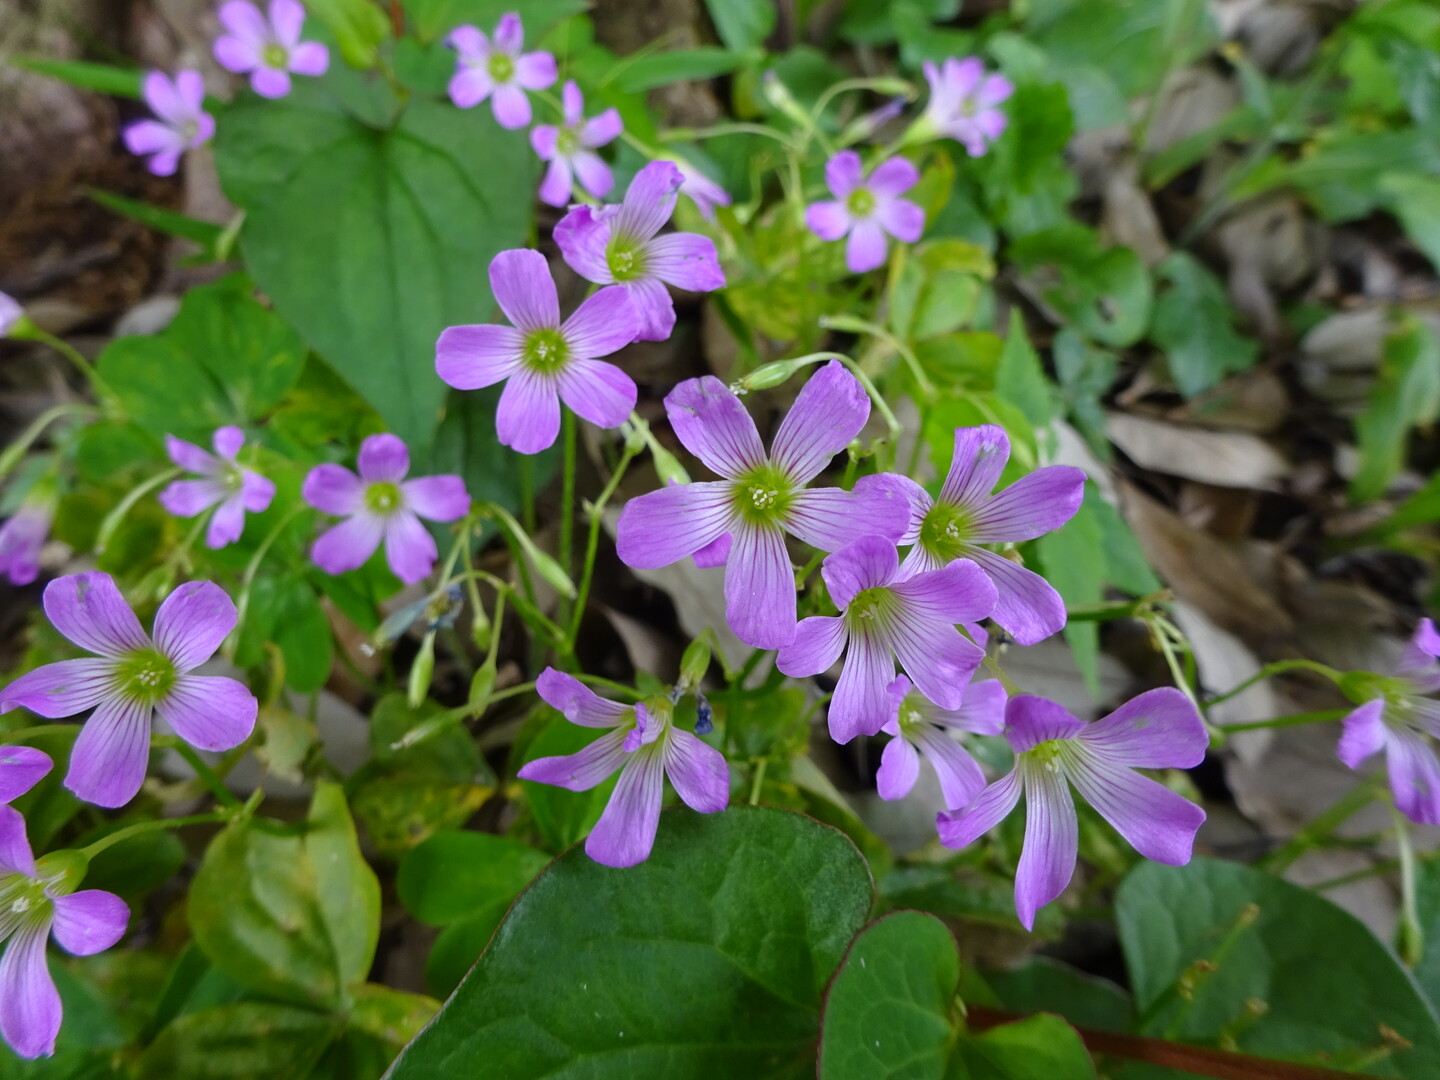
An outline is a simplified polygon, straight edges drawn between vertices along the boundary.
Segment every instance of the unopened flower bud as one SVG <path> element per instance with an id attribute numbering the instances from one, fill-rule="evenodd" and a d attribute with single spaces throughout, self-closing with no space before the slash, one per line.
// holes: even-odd
<path id="1" fill-rule="evenodd" d="M 408 700 L 411 708 L 417 708 L 426 700 L 434 669 L 434 647 L 435 635 L 433 631 L 425 634 L 419 650 L 411 669 L 408 682 Z"/>
<path id="2" fill-rule="evenodd" d="M 685 692 L 698 686 L 709 669 L 712 654 L 711 633 L 707 631 L 690 643 L 683 654 L 681 663 L 679 689 Z"/>
<path id="3" fill-rule="evenodd" d="M 469 711 L 474 716 L 479 717 L 488 706 L 496 681 L 496 666 L 492 658 L 479 668 L 472 680 L 468 702 Z"/>

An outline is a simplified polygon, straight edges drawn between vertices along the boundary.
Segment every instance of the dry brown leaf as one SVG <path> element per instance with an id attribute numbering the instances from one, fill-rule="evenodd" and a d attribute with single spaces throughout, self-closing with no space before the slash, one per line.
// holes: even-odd
<path id="1" fill-rule="evenodd" d="M 1252 433 L 1233 431 L 1216 431 L 1184 426 L 1127 413 L 1112 412 L 1107 414 L 1107 432 L 1113 442 L 1139 465 L 1150 470 L 1224 487 L 1274 490 L 1289 471 L 1289 462 L 1267 442 Z"/>

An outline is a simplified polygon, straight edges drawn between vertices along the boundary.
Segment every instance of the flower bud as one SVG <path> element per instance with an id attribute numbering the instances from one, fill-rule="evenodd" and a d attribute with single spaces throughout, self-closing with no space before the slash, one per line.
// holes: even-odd
<path id="1" fill-rule="evenodd" d="M 698 686 L 708 671 L 712 657 L 711 633 L 707 631 L 690 643 L 682 657 L 678 690 L 688 691 Z"/>
<path id="2" fill-rule="evenodd" d="M 471 715 L 478 717 L 485 711 L 493 693 L 497 675 L 495 662 L 492 658 L 479 668 L 472 680 L 469 693 L 468 706 Z"/>
<path id="3" fill-rule="evenodd" d="M 687 472 L 675 457 L 656 442 L 651 440 L 650 447 L 653 462 L 660 480 L 667 486 L 675 484 L 687 484 L 691 482 L 690 478 Z"/>
<path id="4" fill-rule="evenodd" d="M 814 358 L 795 359 L 775 361 L 761 366 L 741 379 L 730 388 L 738 396 L 750 391 L 766 389 L 781 385 L 796 372 L 814 363 Z"/>
<path id="5" fill-rule="evenodd" d="M 417 708 L 426 700 L 434 669 L 434 649 L 435 635 L 433 631 L 425 634 L 422 640 L 420 648 L 410 671 L 408 683 L 408 701 L 411 708 Z"/>

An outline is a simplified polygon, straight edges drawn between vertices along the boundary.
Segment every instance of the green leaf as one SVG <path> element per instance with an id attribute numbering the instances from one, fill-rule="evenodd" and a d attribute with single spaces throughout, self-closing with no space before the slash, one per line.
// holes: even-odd
<path id="1" fill-rule="evenodd" d="M 181 841 L 171 831 L 151 831 L 137 834 L 106 848 L 90 860 L 85 876 L 85 888 L 113 892 L 125 898 L 139 897 L 165 883 L 185 865 L 187 853 Z M 117 831 L 122 824 L 86 835 L 82 843 L 89 843 L 103 835 Z"/>
<path id="2" fill-rule="evenodd" d="M 219 970 L 252 989 L 294 1003 L 334 1008 L 346 1001 L 351 987 L 363 981 L 373 959 L 379 926 L 379 884 L 360 852 L 342 789 L 331 782 L 319 783 L 308 821 L 290 829 L 262 819 L 247 819 L 227 827 L 209 846 L 189 893 L 189 920 L 197 943 Z"/>
<path id="3" fill-rule="evenodd" d="M 735 71 L 747 61 L 746 55 L 711 46 L 654 53 L 636 59 L 623 61 L 614 74 L 614 84 L 621 91 L 627 93 L 641 93 L 678 82 L 709 79 Z"/>
<path id="4" fill-rule="evenodd" d="M 775 29 L 777 14 L 775 5 L 768 0 L 706 0 L 706 7 L 724 46 L 733 52 L 742 53 L 761 46 Z"/>
<path id="5" fill-rule="evenodd" d="M 1107 575 L 1107 563 L 1102 530 L 1097 520 L 1083 504 L 1073 519 L 1060 528 L 1039 538 L 1036 546 L 1046 580 L 1058 591 L 1069 610 L 1096 606 L 1103 600 L 1103 588 Z M 1069 620 L 1063 632 L 1073 651 L 1077 665 L 1092 697 L 1099 697 L 1098 646 L 1098 626 L 1094 621 Z"/>
<path id="6" fill-rule="evenodd" d="M 304 364 L 305 350 L 299 336 L 280 318 L 256 301 L 245 275 L 235 274 L 218 282 L 188 290 L 174 321 L 158 335 L 123 337 L 111 343 L 98 358 L 96 366 L 118 397 L 129 418 L 154 436 L 171 434 L 207 444 L 216 427 L 259 419 L 275 406 L 295 383 Z"/>
<path id="7" fill-rule="evenodd" d="M 1410 237 L 1435 267 L 1440 268 L 1440 181 L 1432 177 L 1392 172 L 1381 177 L 1377 185 L 1390 210 L 1401 222 Z"/>
<path id="8" fill-rule="evenodd" d="M 944 1076 L 954 1034 L 952 1017 L 960 975 L 960 956 L 953 936 L 941 920 L 920 912 L 903 911 L 885 917 L 870 925 L 854 940 L 825 997 L 818 1080 L 881 1080 Z"/>
<path id="9" fill-rule="evenodd" d="M 545 847 L 557 853 L 582 839 L 597 822 L 614 786 L 614 780 L 608 780 L 588 791 L 571 791 L 551 785 L 522 780 L 520 784 Z M 595 732 L 570 723 L 559 713 L 547 707 L 539 711 L 544 725 L 534 739 L 525 749 L 524 760 L 577 753 L 595 740 Z"/>
<path id="10" fill-rule="evenodd" d="M 310 1009 L 267 1003 L 238 1003 L 188 1014 L 170 1022 L 141 1057 L 135 1069 L 139 1080 L 224 1080 L 303 1080 L 340 1029 L 335 1019 Z"/>
<path id="11" fill-rule="evenodd" d="M 624 870 L 602 867 L 576 848 L 557 859 L 519 898 L 475 968 L 426 1030 L 403 1052 L 390 1073 L 391 1080 L 486 1074 L 519 1080 L 560 1074 L 626 1080 L 639 1076 L 813 1077 L 821 994 L 870 904 L 869 878 L 862 857 L 841 834 L 798 815 L 774 809 L 733 807 L 713 816 L 681 811 L 663 815 L 654 851 L 646 862 Z"/>
<path id="12" fill-rule="evenodd" d="M 1182 395 L 1189 398 L 1211 388 L 1227 374 L 1247 370 L 1258 358 L 1258 344 L 1234 330 L 1233 315 L 1223 285 L 1202 263 L 1184 251 L 1175 251 L 1156 268 L 1156 276 L 1170 285 L 1156 300 L 1151 318 L 1150 337 L 1167 354 L 1170 370 Z"/>
<path id="13" fill-rule="evenodd" d="M 1360 502 L 1380 496 L 1404 467 L 1407 437 L 1411 428 L 1433 423 L 1440 414 L 1440 340 L 1424 321 L 1407 314 L 1403 316 L 1385 339 L 1377 379 L 1365 409 L 1355 422 L 1360 461 L 1359 469 L 1351 481 L 1349 493 L 1352 501 Z"/>
<path id="14" fill-rule="evenodd" d="M 1033 427 L 1038 429 L 1046 427 L 1054 417 L 1056 410 L 1056 393 L 1052 383 L 1047 378 L 1037 353 L 1031 345 L 1025 331 L 1023 318 L 1017 306 L 1011 309 L 1009 329 L 999 359 L 995 380 L 995 391 L 999 397 L 1020 410 Z"/>
<path id="15" fill-rule="evenodd" d="M 448 104 L 413 99 L 393 129 L 378 131 L 335 109 L 319 87 L 298 87 L 283 103 L 244 98 L 231 107 L 216 143 L 216 162 L 228 197 L 248 211 L 241 246 L 258 283 L 326 361 L 378 410 L 390 429 L 408 441 L 416 458 L 423 461 L 433 441 L 447 387 L 433 374 L 435 341 L 447 326 L 491 321 L 493 308 L 483 272 L 495 253 L 524 244 L 531 227 L 536 162 L 522 134 L 500 130 L 486 109 L 456 110 Z"/>
<path id="16" fill-rule="evenodd" d="M 375 65 L 378 54 L 378 46 L 390 35 L 390 23 L 381 7 L 373 0 L 307 0 L 308 10 L 327 26 L 334 36 L 346 63 L 355 68 L 369 68 Z"/>
<path id="17" fill-rule="evenodd" d="M 1031 40 L 1056 62 L 1067 67 L 1093 63 L 1112 75 L 1128 98 L 1153 90 L 1166 73 L 1204 54 L 1218 39 L 1218 31 L 1207 4 L 1198 0 L 1157 4 L 1142 0 L 1078 0 L 1078 2 L 1035 4 L 1027 24 Z"/>
<path id="18" fill-rule="evenodd" d="M 330 626 L 314 590 L 302 574 L 277 577 L 260 577 L 252 585 L 237 660 L 242 666 L 252 666 L 264 662 L 264 642 L 271 642 L 281 650 L 285 661 L 285 682 L 292 688 L 305 694 L 317 690 L 328 680 L 333 659 L 333 638 Z"/>
<path id="19" fill-rule="evenodd" d="M 956 1046 L 957 1055 L 964 1063 L 969 1072 L 948 1074 L 953 1078 L 968 1076 L 968 1080 L 1090 1080 L 1095 1077 L 1095 1067 L 1077 1032 L 1061 1018 L 1050 1015 L 1039 1015 L 993 1028 L 978 1036 L 962 1039 Z"/>
<path id="20" fill-rule="evenodd" d="M 71 85 L 109 95 L 140 99 L 144 71 L 139 69 L 126 69 L 90 62 L 53 60 L 39 57 L 13 56 L 8 59 L 16 67 L 53 77 Z"/>
<path id="21" fill-rule="evenodd" d="M 1440 1076 L 1440 1021 L 1412 977 L 1385 946 L 1353 916 L 1312 892 L 1242 864 L 1201 858 L 1180 869 L 1142 862 L 1122 882 L 1116 897 L 1117 923 L 1137 1008 L 1147 1020 L 1141 1031 L 1206 1044 L 1227 1033 L 1241 1052 L 1291 1059 L 1323 1055 L 1330 1068 L 1356 1068 L 1375 1077 Z M 1265 1013 L 1253 1022 L 1253 1002 L 1264 1003 Z M 1183 998 L 1175 989 L 1183 975 L 1188 979 Z"/>
<path id="22" fill-rule="evenodd" d="M 387 986 L 371 983 L 357 988 L 354 1005 L 349 1018 L 349 1029 L 346 1037 L 355 1045 L 352 1052 L 368 1053 L 381 1069 L 385 1068 L 402 1048 L 413 1039 L 438 1010 L 441 1003 L 424 995 L 395 990 Z M 352 1080 L 365 1074 L 356 1068 L 342 1074 L 344 1080 Z"/>
<path id="23" fill-rule="evenodd" d="M 1099 343 L 1116 347 L 1132 345 L 1140 338 L 1149 322 L 1153 293 L 1149 272 L 1133 250 L 1123 247 L 1101 248 L 1094 230 L 1077 224 L 1068 224 L 1030 234 L 1012 243 L 1007 253 L 1023 272 L 1045 277 L 1039 287 L 1040 295 L 1059 315 Z"/>
<path id="24" fill-rule="evenodd" d="M 986 971 L 986 980 L 1006 1008 L 1023 1013 L 1049 1012 L 1057 1014 L 1079 1027 L 1122 1032 L 1130 1031 L 1134 1021 L 1134 1010 L 1128 995 L 1112 982 L 1084 973 L 1058 961 L 1042 956 L 1033 956 L 1020 967 L 1008 970 Z"/>
<path id="25" fill-rule="evenodd" d="M 473 915 L 479 907 L 503 900 L 507 905 L 551 860 L 547 855 L 517 841 L 504 837 L 472 831 L 455 831 L 436 834 L 409 852 L 400 865 L 396 886 L 401 902 L 417 919 L 440 927 Z"/>
<path id="26" fill-rule="evenodd" d="M 1416 890 L 1416 903 L 1418 919 L 1423 936 L 1421 955 L 1413 970 L 1415 979 L 1432 1003 L 1440 1002 L 1440 863 L 1432 859 L 1421 863 L 1417 873 Z"/>
<path id="27" fill-rule="evenodd" d="M 1071 420 L 1098 457 L 1107 462 L 1111 455 L 1111 446 L 1106 432 L 1104 412 L 1100 403 L 1114 382 L 1118 365 L 1115 353 L 1088 344 L 1082 336 L 1067 327 L 1056 334 L 1053 344 L 1053 358 L 1064 401 Z"/>
<path id="28" fill-rule="evenodd" d="M 164 233 L 196 242 L 209 253 L 224 232 L 224 227 L 101 189 L 89 189 L 88 194 L 94 201 L 118 213 Z"/>
<path id="29" fill-rule="evenodd" d="M 515 0 L 405 0 L 405 12 L 413 23 L 420 41 L 428 42 L 463 24 L 474 25 L 489 35 L 503 14 L 517 10 L 522 16 L 527 46 L 533 48 L 547 28 L 563 19 L 587 11 L 587 0 L 524 0 L 524 4 L 517 4 Z"/>

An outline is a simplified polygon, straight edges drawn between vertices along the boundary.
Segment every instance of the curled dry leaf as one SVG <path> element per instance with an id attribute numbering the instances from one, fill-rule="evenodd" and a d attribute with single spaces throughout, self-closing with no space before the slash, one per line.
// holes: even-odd
<path id="1" fill-rule="evenodd" d="M 1224 487 L 1275 490 L 1291 468 L 1286 459 L 1265 440 L 1247 432 L 1206 430 L 1125 413 L 1107 413 L 1107 432 L 1114 443 L 1140 466 L 1154 471 Z"/>

